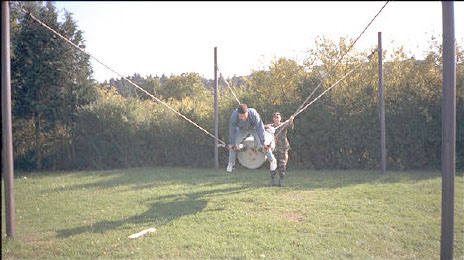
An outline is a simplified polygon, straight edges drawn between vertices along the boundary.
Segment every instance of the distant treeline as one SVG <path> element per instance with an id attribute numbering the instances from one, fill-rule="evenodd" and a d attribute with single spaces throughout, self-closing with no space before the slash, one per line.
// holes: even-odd
<path id="1" fill-rule="evenodd" d="M 28 18 L 12 9 L 11 24 L 13 124 L 15 169 L 43 170 L 107 169 L 146 166 L 210 167 L 214 165 L 214 139 L 121 78 L 98 83 L 92 79 L 92 68 L 87 55 L 81 53 Z M 350 51 L 331 73 L 325 76 L 354 41 L 342 38 L 336 43 L 318 36 L 315 48 L 309 49 L 303 64 L 284 58 L 275 59 L 267 69 L 254 71 L 249 75 L 226 79 L 240 101 L 258 110 L 265 122 L 271 122 L 272 113 L 279 110 L 285 119 L 293 114 L 322 80 L 322 87 L 312 95 L 312 100 L 357 65 L 363 65 L 295 118 L 295 128 L 287 134 L 291 144 L 289 167 L 316 169 L 378 169 L 380 160 L 380 133 L 378 91 L 378 65 L 377 54 L 367 61 L 368 52 Z M 431 38 L 424 60 L 416 59 L 399 48 L 390 53 L 384 53 L 385 118 L 386 129 L 387 169 L 440 169 L 441 142 L 442 68 L 440 39 Z M 128 77 L 132 81 L 208 131 L 214 133 L 214 102 L 213 97 L 214 81 L 200 76 L 196 73 L 184 73 L 180 75 L 142 77 L 138 74 Z M 40 19 L 85 49 L 84 39 L 71 15 L 66 13 L 64 21 L 59 22 L 53 2 L 18 2 Z M 463 101 L 464 91 L 464 71 L 462 46 L 457 46 L 456 167 L 462 170 L 464 163 Z M 227 141 L 229 116 L 237 104 L 229 89 L 221 82 L 218 99 L 219 139 Z M 221 147 L 219 153 L 221 167 L 225 167 L 228 152 Z"/>

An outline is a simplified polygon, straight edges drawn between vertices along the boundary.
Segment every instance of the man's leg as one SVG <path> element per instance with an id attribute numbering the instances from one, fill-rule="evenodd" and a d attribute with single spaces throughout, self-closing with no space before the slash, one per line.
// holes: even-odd
<path id="1" fill-rule="evenodd" d="M 278 152 L 280 153 L 276 154 L 278 163 L 279 179 L 278 187 L 279 185 L 279 187 L 283 186 L 283 180 L 286 174 L 286 167 L 288 160 L 288 150 L 283 150 L 285 151 L 280 151 Z"/>
<path id="2" fill-rule="evenodd" d="M 277 172 L 275 171 L 270 171 L 271 180 L 270 181 L 270 186 L 275 186 L 275 176 Z"/>
<path id="3" fill-rule="evenodd" d="M 227 172 L 231 172 L 236 161 L 236 154 L 235 150 L 231 149 L 229 151 L 229 159 L 227 168 Z M 249 133 L 247 132 L 242 132 L 240 130 L 235 141 L 235 145 L 240 144 L 246 138 Z"/>
<path id="4" fill-rule="evenodd" d="M 277 161 L 276 161 L 274 156 L 270 148 L 267 152 L 265 152 L 267 160 L 270 162 L 270 170 L 272 171 L 276 170 L 277 166 Z M 261 144 L 256 130 L 252 132 L 253 137 L 254 137 L 255 146 L 257 147 L 261 147 Z"/>
<path id="5" fill-rule="evenodd" d="M 253 131 L 252 134 L 254 138 L 254 142 L 256 147 L 258 148 L 262 146 L 261 145 L 258 135 L 256 131 Z M 265 152 L 267 158 L 269 162 L 272 162 L 275 158 L 270 148 L 267 152 Z"/>
<path id="6" fill-rule="evenodd" d="M 235 144 L 238 145 L 239 145 L 239 149 L 241 149 L 245 146 L 243 146 L 243 142 L 248 136 L 249 134 L 250 136 L 250 132 L 246 131 L 239 131 L 239 132 L 235 141 Z"/>
<path id="7" fill-rule="evenodd" d="M 253 130 L 250 134 L 253 136 L 254 144 L 255 148 L 257 148 L 261 147 L 261 144 L 257 133 L 255 129 L 254 132 Z"/>
<path id="8" fill-rule="evenodd" d="M 265 154 L 266 154 L 267 158 L 269 161 L 269 162 L 273 162 L 271 161 L 275 160 L 275 156 L 274 156 L 272 151 L 271 150 L 270 148 Z"/>
<path id="9" fill-rule="evenodd" d="M 266 155 L 269 161 L 270 165 L 270 169 L 271 171 L 275 171 L 277 168 L 277 161 L 274 156 L 271 150 L 268 150 L 268 152 L 266 152 Z"/>
<path id="10" fill-rule="evenodd" d="M 229 157 L 228 164 L 226 170 L 228 172 L 232 172 L 233 167 L 235 164 L 236 156 L 236 152 L 232 149 L 230 149 L 229 152 Z"/>

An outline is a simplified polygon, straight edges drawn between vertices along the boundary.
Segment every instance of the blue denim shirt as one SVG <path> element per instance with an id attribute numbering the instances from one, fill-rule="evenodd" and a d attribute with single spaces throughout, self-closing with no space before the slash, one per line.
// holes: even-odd
<path id="1" fill-rule="evenodd" d="M 248 115 L 246 120 L 238 120 L 238 111 L 236 108 L 231 114 L 229 122 L 229 144 L 234 145 L 239 131 L 241 132 L 257 130 L 256 131 L 260 140 L 261 145 L 264 146 L 264 126 L 260 117 L 257 111 L 253 108 L 248 108 Z"/>

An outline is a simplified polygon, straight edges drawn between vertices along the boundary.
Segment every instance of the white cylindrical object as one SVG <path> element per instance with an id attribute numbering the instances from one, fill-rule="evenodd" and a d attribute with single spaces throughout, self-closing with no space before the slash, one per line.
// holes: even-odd
<path id="1" fill-rule="evenodd" d="M 266 157 L 265 153 L 257 151 L 252 151 L 254 150 L 250 148 L 256 148 L 253 136 L 248 136 L 242 143 L 244 146 L 244 148 L 237 152 L 237 158 L 241 165 L 247 168 L 252 169 L 257 169 L 266 161 Z M 271 145 L 271 150 L 275 149 L 275 143 L 274 136 L 271 130 L 266 129 L 264 132 L 265 140 L 264 145 Z"/>

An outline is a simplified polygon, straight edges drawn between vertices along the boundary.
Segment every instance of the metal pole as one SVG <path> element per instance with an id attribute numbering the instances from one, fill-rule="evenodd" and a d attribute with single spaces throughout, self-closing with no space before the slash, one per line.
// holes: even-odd
<path id="1" fill-rule="evenodd" d="M 378 32 L 378 71 L 379 77 L 378 81 L 379 89 L 379 115 L 380 119 L 381 151 L 381 170 L 384 174 L 386 170 L 386 156 L 385 133 L 385 118 L 384 99 L 384 95 L 383 72 L 382 49 L 381 32 Z"/>
<path id="2" fill-rule="evenodd" d="M 2 77 L 2 88 L 1 92 L 2 96 L 2 154 L 3 168 L 2 175 L 4 179 L 6 216 L 6 233 L 8 237 L 13 237 L 15 232 L 15 218 L 14 213 L 15 209 L 14 204 L 13 187 L 14 173 L 12 141 L 12 130 L 11 107 L 11 92 L 10 69 L 10 49 L 9 2 L 7 1 L 2 1 L 2 37 L 1 35 L 2 43 L 2 59 L 1 63 L 2 71 L 1 73 Z"/>
<path id="3" fill-rule="evenodd" d="M 218 70 L 217 61 L 217 47 L 214 47 L 214 80 L 215 84 L 214 89 L 214 124 L 215 138 L 216 136 L 214 143 L 214 168 L 217 169 L 219 168 L 218 151 L 218 79 L 217 74 Z"/>
<path id="4" fill-rule="evenodd" d="M 455 38 L 454 15 L 454 1 L 442 1 L 443 39 L 443 83 L 442 106 L 442 150 L 441 157 L 442 185 L 442 205 L 441 228 L 441 237 L 440 260 L 453 260 L 453 237 L 454 215 L 454 197 L 455 155 L 456 131 L 456 51 Z"/>

